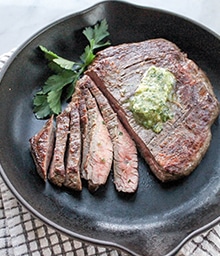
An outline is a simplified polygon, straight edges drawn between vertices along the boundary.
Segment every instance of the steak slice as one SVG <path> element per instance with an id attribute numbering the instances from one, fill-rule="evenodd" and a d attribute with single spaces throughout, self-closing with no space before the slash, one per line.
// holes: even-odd
<path id="1" fill-rule="evenodd" d="M 116 139 L 115 144 L 117 145 L 114 149 L 115 160 L 114 163 L 114 182 L 117 189 L 119 191 L 131 193 L 135 192 L 138 186 L 139 175 L 138 170 L 138 162 L 136 145 L 124 127 L 118 119 L 118 135 Z"/>
<path id="2" fill-rule="evenodd" d="M 87 75 L 87 85 L 92 93 L 96 100 L 104 120 L 109 132 L 113 145 L 113 153 L 114 159 L 113 164 L 114 178 L 114 182 L 117 190 L 119 191 L 131 193 L 136 191 L 138 184 L 138 180 L 139 176 L 138 171 L 138 163 L 136 145 L 122 125 L 118 118 L 116 113 L 113 110 L 108 101 L 102 93 L 97 87 L 91 79 Z"/>
<path id="3" fill-rule="evenodd" d="M 90 144 L 91 139 L 89 135 L 89 129 L 92 128 L 88 126 L 91 125 L 91 121 L 89 122 L 86 104 L 84 88 L 83 87 L 83 78 L 77 82 L 77 87 L 78 85 L 82 87 L 81 90 L 80 107 L 79 105 L 80 123 L 81 131 L 82 137 L 81 135 L 82 141 L 82 151 L 81 170 L 81 177 L 87 180 L 87 174 L 84 168 L 89 152 Z"/>
<path id="4" fill-rule="evenodd" d="M 47 180 L 47 173 L 52 156 L 54 144 L 54 139 L 55 129 L 53 123 L 53 116 L 50 116 L 52 117 L 48 120 L 40 131 L 32 137 L 31 137 L 29 141 L 30 143 L 32 156 L 34 160 L 36 168 L 38 173 L 42 179 Z"/>
<path id="5" fill-rule="evenodd" d="M 82 91 L 83 96 L 84 94 L 87 111 L 88 121 L 88 125 L 86 135 L 84 138 L 83 148 L 82 167 L 82 175 L 84 179 L 88 180 L 88 186 L 90 191 L 94 191 L 98 189 L 100 185 L 105 184 L 109 175 L 111 169 L 113 154 L 113 148 L 109 133 L 102 117 L 100 113 L 97 105 L 95 100 L 92 96 L 87 87 L 88 82 L 85 75 L 78 83 L 79 87 L 83 90 Z"/>
<path id="6" fill-rule="evenodd" d="M 97 53 L 96 58 L 85 73 L 90 76 L 109 101 L 114 110 L 118 115 L 124 126 L 136 143 L 137 147 L 155 175 L 162 181 L 174 180 L 190 174 L 200 162 L 209 146 L 211 138 L 211 133 L 210 128 L 219 113 L 219 103 L 214 94 L 212 86 L 205 73 L 174 44 L 164 39 L 159 38 L 136 43 L 124 44 L 107 48 Z M 159 67 L 165 68 L 171 72 L 176 78 L 175 92 L 175 102 L 171 106 L 171 111 L 174 115 L 172 119 L 163 124 L 163 130 L 158 134 L 154 133 L 151 129 L 147 129 L 137 123 L 130 109 L 129 101 L 130 97 L 134 94 L 139 85 L 143 75 L 152 65 Z"/>
<path id="7" fill-rule="evenodd" d="M 80 191 L 82 190 L 82 184 L 80 175 L 81 153 L 81 141 L 80 120 L 79 109 L 80 93 L 79 89 L 76 89 L 72 97 L 70 114 L 70 129 L 69 127 L 70 132 L 69 136 L 67 153 L 66 166 L 66 171 L 65 180 L 64 184 L 65 186 L 75 190 Z"/>
<path id="8" fill-rule="evenodd" d="M 65 172 L 66 174 L 65 167 L 65 155 L 69 130 L 70 117 L 71 105 L 69 104 L 63 112 L 56 117 L 56 131 L 55 146 L 54 148 L 52 161 L 50 166 L 48 178 L 54 184 L 58 186 L 62 186 L 65 180 Z"/>

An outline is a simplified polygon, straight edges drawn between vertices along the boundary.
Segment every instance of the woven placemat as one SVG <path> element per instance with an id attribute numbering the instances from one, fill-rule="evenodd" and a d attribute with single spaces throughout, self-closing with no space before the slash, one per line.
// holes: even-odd
<path id="1" fill-rule="evenodd" d="M 0 256 L 46 256 L 52 255 L 57 256 L 129 256 L 125 253 L 117 250 L 99 247 L 75 240 L 63 235 L 49 227 L 33 216 L 22 206 L 12 194 L 3 181 L 0 176 Z M 220 255 L 220 225 L 218 225 L 213 228 L 196 237 L 185 244 L 176 256 L 216 256 Z M 1 56 L 0 57 L 0 71 L 10 57 L 13 52 L 13 50 Z"/>

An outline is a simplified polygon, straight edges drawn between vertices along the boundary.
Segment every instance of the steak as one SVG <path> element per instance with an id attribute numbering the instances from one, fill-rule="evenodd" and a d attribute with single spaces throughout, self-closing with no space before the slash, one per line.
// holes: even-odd
<path id="1" fill-rule="evenodd" d="M 115 159 L 113 167 L 114 171 L 114 182 L 117 190 L 122 192 L 131 193 L 135 192 L 138 186 L 139 177 L 138 170 L 138 159 L 136 146 L 134 142 L 124 127 L 118 119 L 118 131 L 117 136 L 115 142 L 116 146 L 114 147 L 114 151 Z"/>
<path id="2" fill-rule="evenodd" d="M 87 70 L 86 74 L 89 75 L 108 100 L 126 129 L 134 140 L 140 152 L 155 175 L 163 182 L 178 179 L 190 174 L 200 162 L 207 150 L 209 146 L 211 138 L 211 132 L 210 128 L 219 113 L 219 103 L 214 94 L 212 86 L 205 73 L 174 44 L 164 39 L 159 38 L 136 43 L 123 44 L 109 47 L 97 53 L 96 57 L 94 61 Z M 163 130 L 158 134 L 149 129 L 147 129 L 137 122 L 130 108 L 129 100 L 134 94 L 139 85 L 143 75 L 152 65 L 164 68 L 171 72 L 176 77 L 176 84 L 174 90 L 175 100 L 170 107 L 174 117 L 163 124 Z"/>
<path id="3" fill-rule="evenodd" d="M 36 167 L 38 173 L 42 179 L 47 180 L 47 173 L 49 165 L 51 161 L 53 151 L 54 143 L 54 139 L 55 129 L 53 123 L 53 116 L 50 116 L 52 117 L 48 120 L 40 131 L 32 137 L 30 138 L 31 152 L 33 158 L 35 163 Z"/>
<path id="4" fill-rule="evenodd" d="M 89 128 L 90 130 L 89 124 L 91 127 L 91 119 L 89 123 L 86 102 L 85 97 L 85 93 L 84 89 L 85 88 L 81 88 L 82 93 L 81 94 L 80 105 L 79 109 L 80 117 L 80 124 L 82 136 L 82 152 L 81 171 L 81 177 L 87 180 L 87 174 L 84 168 L 89 152 L 90 147 L 90 143 L 91 139 L 89 135 Z M 77 82 L 77 86 L 79 85 L 82 87 L 83 85 L 82 79 Z"/>
<path id="5" fill-rule="evenodd" d="M 87 76 L 86 78 L 87 82 L 87 86 L 95 98 L 107 127 L 113 144 L 113 153 L 114 159 L 113 164 L 114 178 L 114 182 L 117 190 L 120 191 L 130 193 L 136 191 L 138 184 L 138 163 L 136 145 L 122 125 L 118 118 L 116 113 L 113 110 L 108 101 L 90 78 Z"/>
<path id="6" fill-rule="evenodd" d="M 82 157 L 82 163 L 81 167 L 82 171 L 82 177 L 88 181 L 88 186 L 90 191 L 94 191 L 98 189 L 100 185 L 105 184 L 109 175 L 111 168 L 112 164 L 113 152 L 113 148 L 109 133 L 94 98 L 89 91 L 87 87 L 87 82 L 86 77 L 83 77 L 78 83 L 79 88 L 82 90 L 82 94 L 85 98 L 85 102 L 87 111 L 87 115 L 88 119 L 86 131 L 84 138 Z"/>
<path id="7" fill-rule="evenodd" d="M 53 153 L 53 156 L 51 164 L 49 170 L 48 178 L 49 178 L 51 182 L 58 186 L 62 186 L 65 180 L 66 171 L 65 168 L 65 155 L 69 130 L 70 117 L 71 105 L 69 104 L 63 112 L 56 117 L 56 128 L 55 145 Z"/>
<path id="8" fill-rule="evenodd" d="M 81 155 L 81 139 L 80 120 L 79 109 L 80 99 L 81 95 L 79 90 L 76 90 L 72 97 L 70 114 L 70 123 L 69 128 L 70 132 L 69 137 L 67 150 L 66 167 L 66 172 L 64 186 L 68 187 L 74 190 L 81 191 L 82 189 L 82 184 L 80 175 Z"/>

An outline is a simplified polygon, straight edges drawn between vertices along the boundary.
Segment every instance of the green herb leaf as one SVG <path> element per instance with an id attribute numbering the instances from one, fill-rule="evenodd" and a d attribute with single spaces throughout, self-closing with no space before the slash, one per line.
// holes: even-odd
<path id="1" fill-rule="evenodd" d="M 92 50 L 91 50 L 90 46 L 88 46 L 84 49 L 84 53 L 80 56 L 80 58 L 84 64 L 85 67 L 89 65 L 93 60 L 95 57 L 95 55 L 94 55 Z"/>
<path id="2" fill-rule="evenodd" d="M 34 104 L 34 108 L 33 110 L 37 118 L 45 118 L 53 114 L 49 105 L 47 101 L 47 95 L 42 93 L 43 92 L 39 92 L 35 95 L 33 103 Z"/>
<path id="3" fill-rule="evenodd" d="M 40 45 L 39 48 L 40 48 L 43 53 L 44 51 L 45 58 L 50 61 L 52 61 L 54 59 L 59 58 L 59 56 L 53 52 L 46 49 L 48 48 L 45 47 Z"/>
<path id="4" fill-rule="evenodd" d="M 58 114 L 60 113 L 62 108 L 61 107 L 61 100 L 62 90 L 57 90 L 59 91 L 50 91 L 48 94 L 47 100 L 49 104 L 50 108 L 54 114 Z"/>
<path id="5" fill-rule="evenodd" d="M 94 29 L 90 27 L 86 28 L 83 32 L 83 33 L 86 37 L 90 43 L 90 46 L 92 50 L 94 50 L 101 47 L 105 46 L 110 45 L 110 43 L 109 41 L 105 42 L 102 42 L 102 40 L 109 36 L 108 27 L 107 21 L 105 19 L 101 21 L 100 24 L 96 24 L 94 28 Z"/>
<path id="6" fill-rule="evenodd" d="M 59 57 L 58 59 L 54 59 L 53 62 L 57 64 L 62 68 L 69 70 L 73 70 L 73 68 L 76 63 L 72 61 L 67 60 L 63 58 Z"/>
<path id="7" fill-rule="evenodd" d="M 83 30 L 83 33 L 89 42 L 89 45 L 86 46 L 83 53 L 80 57 L 81 62 L 77 63 L 59 56 L 55 53 L 49 50 L 45 47 L 41 45 L 39 46 L 40 50 L 44 53 L 45 57 L 48 61 L 48 66 L 54 74 L 51 75 L 45 82 L 41 90 L 34 97 L 33 103 L 34 107 L 34 112 L 37 118 L 45 118 L 50 116 L 53 114 L 59 114 L 62 109 L 62 100 L 64 97 L 67 101 L 71 97 L 74 91 L 75 85 L 77 81 L 83 74 L 87 67 L 91 64 L 95 57 L 95 51 L 99 48 L 108 46 L 111 42 L 103 40 L 108 36 L 109 36 L 108 27 L 106 20 L 102 20 L 101 22 L 96 24 L 92 29 L 92 27 L 88 27 Z"/>
<path id="8" fill-rule="evenodd" d="M 47 79 L 43 88 L 43 93 L 49 93 L 51 91 L 56 91 L 61 90 L 68 84 L 72 83 L 73 80 L 76 75 L 73 71 L 65 71 L 67 70 L 63 71 L 63 72 L 58 74 L 52 75 Z"/>

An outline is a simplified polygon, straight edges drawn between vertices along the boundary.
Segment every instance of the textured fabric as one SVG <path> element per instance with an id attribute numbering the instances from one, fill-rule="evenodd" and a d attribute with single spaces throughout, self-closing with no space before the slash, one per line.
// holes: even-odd
<path id="1" fill-rule="evenodd" d="M 8 189 L 0 178 L 1 193 L 0 213 L 1 214 L 0 223 L 1 227 L 0 232 L 0 255 L 21 256 L 21 255 L 46 256 L 52 255 L 57 256 L 65 255 L 70 256 L 72 255 L 77 256 L 93 256 L 97 255 L 104 256 L 129 256 L 127 254 L 114 250 L 97 247 L 71 239 L 57 232 L 43 224 L 42 222 L 30 215 L 25 208 L 21 206 Z M 212 229 L 196 237 L 187 243 L 176 256 L 216 256 L 220 255 L 220 225 L 217 225 Z"/>
<path id="2" fill-rule="evenodd" d="M 28 255 L 37 256 L 73 256 L 112 256 L 126 256 L 127 254 L 114 250 L 101 247 L 97 247 L 71 239 L 57 232 L 44 224 L 39 220 L 35 218 L 17 201 L 4 183 L 0 177 L 1 195 L 1 205 L 0 210 L 1 214 L 0 225 L 1 223 L 0 236 L 0 255 L 2 256 L 6 255 L 13 256 L 30 256 Z"/>
<path id="3" fill-rule="evenodd" d="M 112 249 L 102 247 L 98 247 L 69 238 L 48 227 L 39 220 L 32 216 L 14 197 L 0 177 L 0 256 L 49 256 L 51 255 L 56 256 L 128 256 L 128 254 Z M 176 256 L 216 256 L 220 255 L 220 225 L 218 225 L 213 228 L 196 237 L 185 244 Z M 13 49 L 12 51 L 1 56 L 0 57 L 0 70 L 13 52 Z"/>

